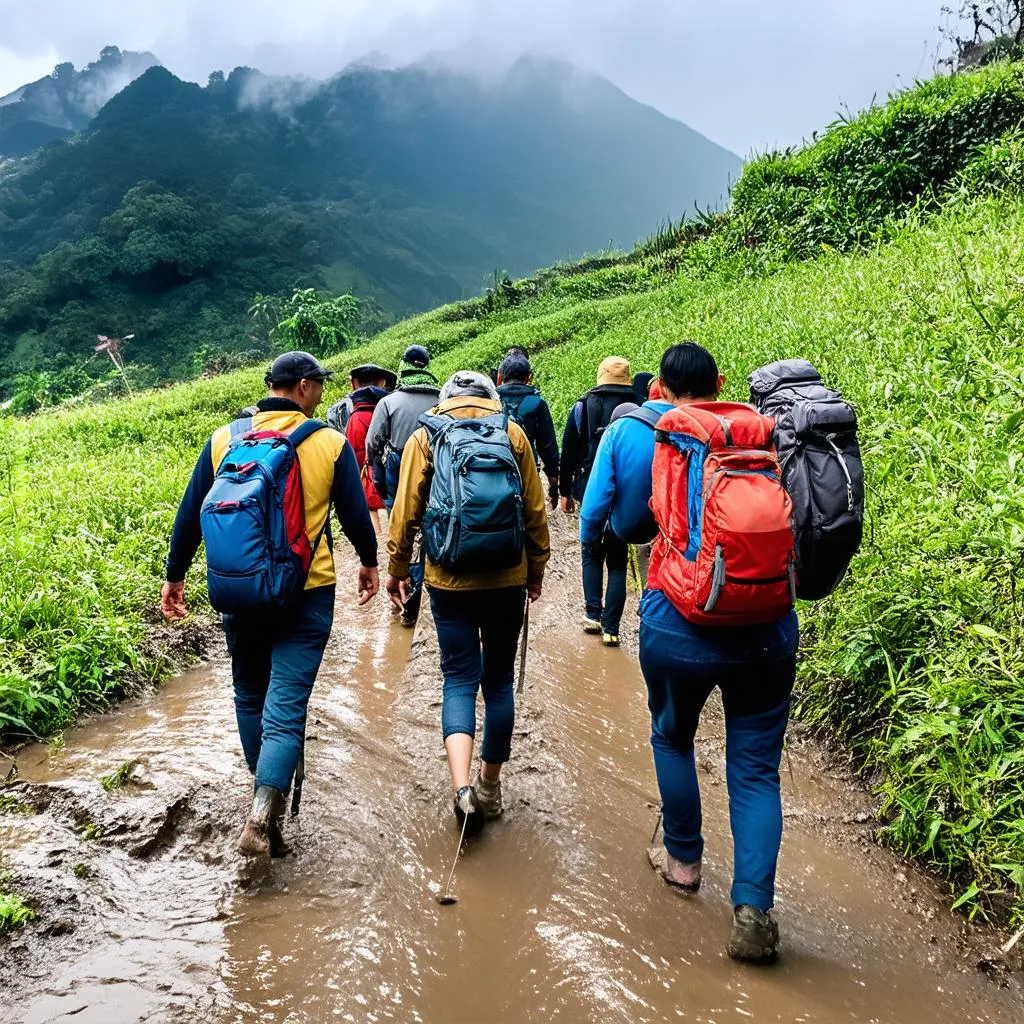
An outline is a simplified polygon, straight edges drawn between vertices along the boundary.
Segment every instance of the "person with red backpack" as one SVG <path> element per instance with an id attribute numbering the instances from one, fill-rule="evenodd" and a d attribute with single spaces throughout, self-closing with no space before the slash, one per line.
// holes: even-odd
<path id="1" fill-rule="evenodd" d="M 244 755 L 255 782 L 252 805 L 239 842 L 239 851 L 248 856 L 281 856 L 288 852 L 281 830 L 285 799 L 301 759 L 308 702 L 332 627 L 336 578 L 328 520 L 332 503 L 345 533 L 359 555 L 358 602 L 363 606 L 378 592 L 377 537 L 371 522 L 351 445 L 336 431 L 311 418 L 320 403 L 325 379 L 332 375 L 311 354 L 295 350 L 275 359 L 265 379 L 271 395 L 257 403 L 255 412 L 216 430 L 201 452 L 174 522 L 161 597 L 161 612 L 170 620 L 187 617 L 184 579 L 201 543 L 205 543 L 209 599 L 222 615 L 231 659 L 237 722 Z"/>
<path id="2" fill-rule="evenodd" d="M 795 605 L 794 539 L 790 523 L 792 503 L 784 488 L 773 444 L 774 421 L 749 406 L 717 400 L 724 381 L 710 352 L 697 344 L 673 345 L 662 356 L 658 386 L 663 402 L 648 402 L 634 417 L 649 409 L 662 412 L 644 434 L 640 423 L 623 418 L 619 443 L 631 441 L 631 460 L 638 463 L 642 447 L 651 473 L 617 476 L 609 503 L 613 520 L 632 504 L 637 515 L 648 497 L 657 527 L 646 590 L 641 601 L 640 658 L 652 720 L 652 750 L 663 810 L 664 845 L 648 849 L 649 861 L 667 884 L 684 893 L 695 893 L 701 885 L 703 841 L 700 797 L 693 741 L 701 712 L 713 689 L 721 689 L 726 731 L 726 773 L 734 847 L 733 927 L 726 951 L 735 959 L 768 963 L 777 957 L 778 927 L 771 915 L 782 826 L 779 768 L 794 681 L 799 633 Z"/>

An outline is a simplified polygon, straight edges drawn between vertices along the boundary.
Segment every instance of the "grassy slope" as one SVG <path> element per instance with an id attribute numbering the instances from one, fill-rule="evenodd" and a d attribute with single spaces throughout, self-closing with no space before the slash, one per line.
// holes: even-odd
<path id="1" fill-rule="evenodd" d="M 859 406 L 870 490 L 870 537 L 846 585 L 804 616 L 808 645 L 803 667 L 802 714 L 844 736 L 868 764 L 884 768 L 889 836 L 897 845 L 950 871 L 962 890 L 1019 890 L 1024 856 L 1024 693 L 1013 572 L 1024 541 L 1024 487 L 1017 475 L 1019 444 L 1005 422 L 1024 406 L 1018 282 L 1024 270 L 1024 206 L 1007 198 L 949 211 L 925 226 L 907 226 L 871 253 L 793 264 L 770 278 L 684 273 L 658 288 L 601 299 L 588 297 L 621 288 L 625 267 L 566 277 L 554 294 L 477 319 L 450 319 L 460 311 L 452 306 L 401 324 L 343 360 L 348 364 L 368 356 L 391 363 L 412 339 L 433 344 L 442 374 L 463 366 L 486 368 L 513 342 L 535 349 L 538 380 L 560 416 L 590 383 L 599 358 L 615 351 L 652 370 L 667 343 L 695 338 L 715 350 L 729 378 L 728 397 L 746 398 L 745 374 L 768 360 L 797 353 L 808 357 Z M 115 694 L 126 667 L 155 678 L 169 664 L 136 652 L 147 627 L 140 610 L 155 601 L 173 511 L 196 453 L 211 429 L 261 391 L 258 371 L 247 371 L 106 405 L 0 425 L 4 529 L 0 553 L 0 712 L 43 731 L 64 724 L 77 710 Z"/>

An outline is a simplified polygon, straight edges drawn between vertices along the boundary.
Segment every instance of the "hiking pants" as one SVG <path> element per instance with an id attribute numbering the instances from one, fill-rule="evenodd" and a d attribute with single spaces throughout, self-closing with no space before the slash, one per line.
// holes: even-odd
<path id="1" fill-rule="evenodd" d="M 283 610 L 257 615 L 223 615 L 226 635 L 231 658 L 237 722 L 244 755 L 257 786 L 270 786 L 284 795 L 288 792 L 303 746 L 308 702 L 333 625 L 335 586 L 326 586 L 304 591 L 294 604 Z"/>
<path id="2" fill-rule="evenodd" d="M 524 587 L 461 591 L 451 591 L 429 586 L 427 590 L 439 640 L 443 678 L 442 729 L 444 739 L 457 733 L 475 736 L 477 693 L 482 690 L 485 708 L 483 741 L 480 753 L 482 760 L 490 764 L 502 764 L 509 760 L 514 722 L 514 680 L 516 656 L 524 614 L 526 595 Z"/>
<path id="3" fill-rule="evenodd" d="M 776 867 L 783 833 L 779 770 L 794 678 L 798 628 L 795 612 L 768 627 L 695 627 L 673 611 L 661 591 L 647 591 L 641 608 L 640 663 L 648 688 L 654 763 L 663 806 L 665 847 L 678 860 L 691 863 L 700 859 L 703 851 L 701 805 L 694 753 L 694 739 L 701 711 L 715 685 L 721 688 L 726 734 L 726 777 L 734 852 L 732 905 L 748 904 L 766 912 L 773 907 Z"/>
<path id="4" fill-rule="evenodd" d="M 614 636 L 618 635 L 626 600 L 626 585 L 628 554 L 628 545 L 610 531 L 606 531 L 598 542 L 582 544 L 582 574 L 586 613 L 587 617 L 601 622 L 603 632 Z M 607 591 L 604 590 L 604 573 L 607 565 Z"/>

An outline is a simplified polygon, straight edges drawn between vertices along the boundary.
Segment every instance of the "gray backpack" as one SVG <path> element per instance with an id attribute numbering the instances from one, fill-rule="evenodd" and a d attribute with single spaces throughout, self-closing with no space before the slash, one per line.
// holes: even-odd
<path id="1" fill-rule="evenodd" d="M 760 412 L 776 420 L 776 445 L 785 488 L 793 501 L 793 522 L 798 577 L 797 596 L 808 601 L 823 598 L 832 592 L 844 576 L 862 540 L 864 513 L 864 483 L 863 466 L 856 434 L 857 418 L 854 410 L 839 393 L 825 387 L 815 367 L 804 359 L 783 360 L 756 370 L 750 377 L 751 401 Z"/>
<path id="2" fill-rule="evenodd" d="M 508 419 L 504 414 L 465 419 L 425 414 L 418 420 L 426 429 L 432 452 L 432 480 L 421 527 L 424 548 L 432 563 L 452 574 L 475 574 L 514 568 L 520 564 L 524 551 L 525 533 L 521 474 L 507 433 Z"/>

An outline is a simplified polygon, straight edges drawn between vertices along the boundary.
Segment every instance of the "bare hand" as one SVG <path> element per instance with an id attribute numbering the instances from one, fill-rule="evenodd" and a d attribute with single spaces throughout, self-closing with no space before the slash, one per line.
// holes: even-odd
<path id="1" fill-rule="evenodd" d="M 573 513 L 575 509 L 575 502 L 572 496 L 564 496 L 560 498 L 559 505 L 560 510 L 564 513 L 569 514 Z"/>
<path id="2" fill-rule="evenodd" d="M 358 606 L 364 606 L 377 595 L 379 588 L 379 574 L 377 568 L 360 567 L 358 575 Z"/>
<path id="3" fill-rule="evenodd" d="M 186 618 L 189 613 L 185 599 L 184 582 L 164 582 L 161 593 L 161 611 L 165 618 L 171 621 Z"/>
<path id="4" fill-rule="evenodd" d="M 399 611 L 404 611 L 405 605 L 411 594 L 411 586 L 408 577 L 399 577 L 389 574 L 386 585 L 386 590 L 393 606 Z"/>
<path id="5" fill-rule="evenodd" d="M 535 582 L 527 583 L 527 592 L 530 603 L 533 603 L 541 597 L 542 591 L 542 583 L 539 581 Z"/>

